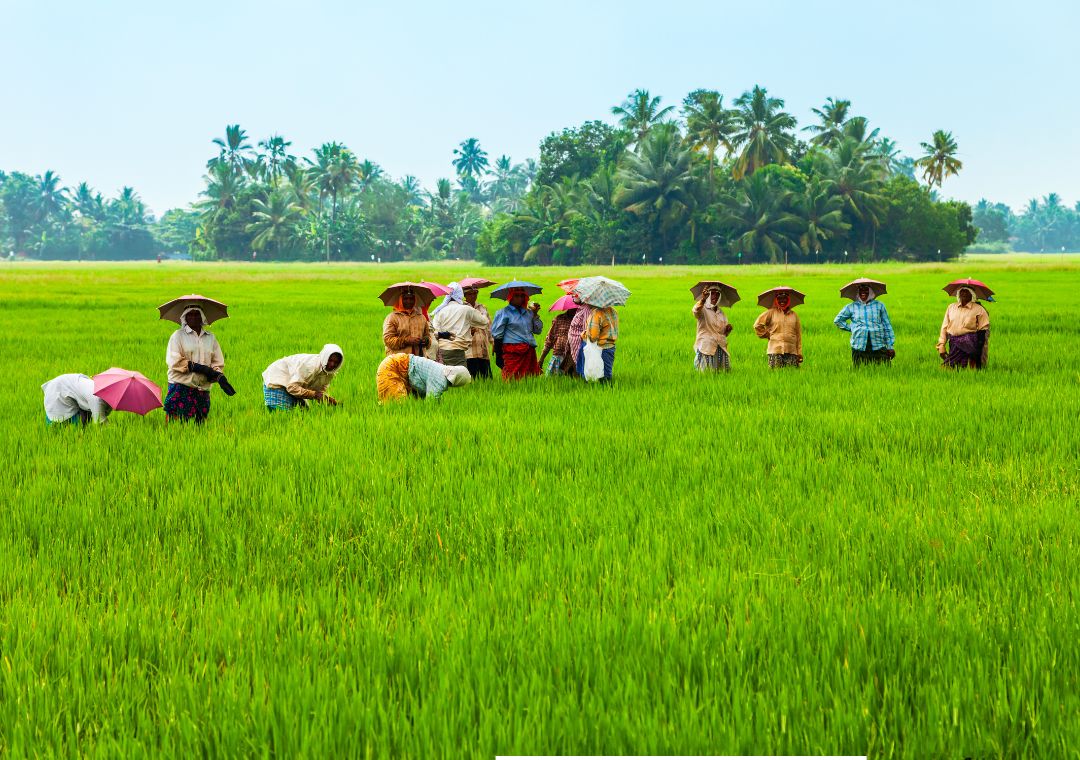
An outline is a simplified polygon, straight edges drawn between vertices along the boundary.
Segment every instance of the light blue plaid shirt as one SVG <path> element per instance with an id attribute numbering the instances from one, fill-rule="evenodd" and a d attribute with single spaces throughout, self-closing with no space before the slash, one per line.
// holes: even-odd
<path id="1" fill-rule="evenodd" d="M 877 299 L 866 302 L 854 301 L 845 306 L 839 313 L 834 321 L 837 327 L 851 333 L 850 345 L 853 350 L 867 350 L 868 338 L 870 343 L 870 350 L 893 349 L 895 336 L 885 305 Z"/>
<path id="2" fill-rule="evenodd" d="M 413 390 L 426 399 L 436 399 L 445 391 L 449 384 L 444 374 L 444 365 L 421 356 L 410 356 L 408 374 L 409 383 Z"/>

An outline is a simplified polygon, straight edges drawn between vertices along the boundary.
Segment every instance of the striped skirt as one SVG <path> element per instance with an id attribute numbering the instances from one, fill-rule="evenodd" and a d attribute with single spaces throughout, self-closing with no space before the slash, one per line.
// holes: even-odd
<path id="1" fill-rule="evenodd" d="M 273 388 L 263 385 L 264 401 L 267 410 L 271 412 L 278 411 L 288 411 L 302 405 L 302 400 L 289 394 L 284 388 L 277 387 Z"/>
<path id="2" fill-rule="evenodd" d="M 694 365 L 696 369 L 703 372 L 712 371 L 730 371 L 730 357 L 727 351 L 718 348 L 716 353 L 712 355 L 703 354 L 699 351 L 695 351 Z"/>

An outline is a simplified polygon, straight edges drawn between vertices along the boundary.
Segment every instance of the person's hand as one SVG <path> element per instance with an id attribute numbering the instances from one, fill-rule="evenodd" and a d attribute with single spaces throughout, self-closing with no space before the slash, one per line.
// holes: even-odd
<path id="1" fill-rule="evenodd" d="M 797 357 L 797 361 L 799 364 L 803 363 L 804 359 L 803 355 L 798 353 Z"/>
<path id="2" fill-rule="evenodd" d="M 328 396 L 324 396 L 324 402 L 332 406 L 336 406 L 340 403 L 332 397 Z"/>
<path id="3" fill-rule="evenodd" d="M 437 339 L 444 340 L 452 340 L 454 336 L 452 332 L 446 331 L 436 333 Z"/>
<path id="4" fill-rule="evenodd" d="M 887 356 L 891 359 L 895 358 L 896 353 L 895 350 L 890 348 L 886 352 Z"/>
<path id="5" fill-rule="evenodd" d="M 325 395 L 324 391 L 316 391 L 314 397 L 313 397 L 315 401 L 320 402 L 324 401 Z"/>
<path id="6" fill-rule="evenodd" d="M 943 351 L 939 351 L 939 355 L 942 360 L 945 360 L 948 356 L 947 352 Z"/>
<path id="7" fill-rule="evenodd" d="M 726 325 L 724 333 L 725 335 L 729 335 L 733 330 L 733 325 L 729 324 Z"/>
<path id="8" fill-rule="evenodd" d="M 541 305 L 537 302 L 533 302 L 530 306 L 530 310 L 535 314 L 539 312 Z"/>

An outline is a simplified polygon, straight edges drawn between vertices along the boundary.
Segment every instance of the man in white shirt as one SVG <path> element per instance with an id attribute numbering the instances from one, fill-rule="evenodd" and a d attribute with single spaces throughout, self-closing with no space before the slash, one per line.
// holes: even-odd
<path id="1" fill-rule="evenodd" d="M 104 423 L 112 409 L 106 402 L 94 395 L 94 381 L 85 374 L 62 374 L 42 385 L 47 424 L 57 424 L 68 423 L 73 424 Z"/>
<path id="2" fill-rule="evenodd" d="M 485 328 L 491 323 L 482 312 L 464 303 L 464 294 L 460 284 L 454 282 L 449 284 L 451 291 L 432 315 L 432 325 L 438 339 L 443 364 L 450 366 L 467 366 L 466 351 L 472 346 L 473 340 L 472 329 L 476 327 Z"/>

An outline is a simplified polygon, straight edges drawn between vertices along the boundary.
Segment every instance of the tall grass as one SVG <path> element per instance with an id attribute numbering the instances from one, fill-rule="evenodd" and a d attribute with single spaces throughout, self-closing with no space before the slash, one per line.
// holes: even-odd
<path id="1" fill-rule="evenodd" d="M 0 748 L 13 754 L 487 756 L 496 753 L 870 753 L 875 756 L 1072 756 L 1080 740 L 1077 412 L 1077 326 L 1069 296 L 1080 283 L 1080 263 L 981 263 L 925 266 L 613 270 L 635 293 L 622 315 L 614 388 L 593 388 L 558 379 L 472 385 L 434 402 L 378 407 L 374 381 L 384 309 L 375 297 L 385 283 L 422 272 L 406 266 L 13 266 L 0 269 L 3 391 L 0 544 Z M 237 397 L 216 395 L 205 427 L 166 426 L 160 410 L 145 419 L 117 413 L 103 429 L 46 429 L 39 385 L 60 372 L 97 372 L 118 364 L 162 381 L 170 324 L 156 321 L 155 304 L 191 290 L 228 302 L 233 317 L 214 326 Z M 971 274 L 996 288 L 989 371 L 943 372 L 934 350 L 948 279 Z M 280 355 L 317 350 L 327 341 L 343 345 L 345 364 L 332 389 L 342 407 L 271 417 L 262 408 L 260 372 Z M 898 341 L 896 366 L 852 371 L 846 334 L 833 328 L 840 284 L 863 273 L 884 278 Z M 739 287 L 744 300 L 731 309 L 733 373 L 706 377 L 694 372 L 690 284 L 717 275 Z M 798 371 L 770 372 L 752 328 L 755 294 L 780 281 L 801 288 L 806 364 Z M 494 279 L 520 274 L 548 286 L 547 305 L 567 270 L 483 271 Z M 481 273 L 433 264 L 422 273 L 439 281 Z"/>

